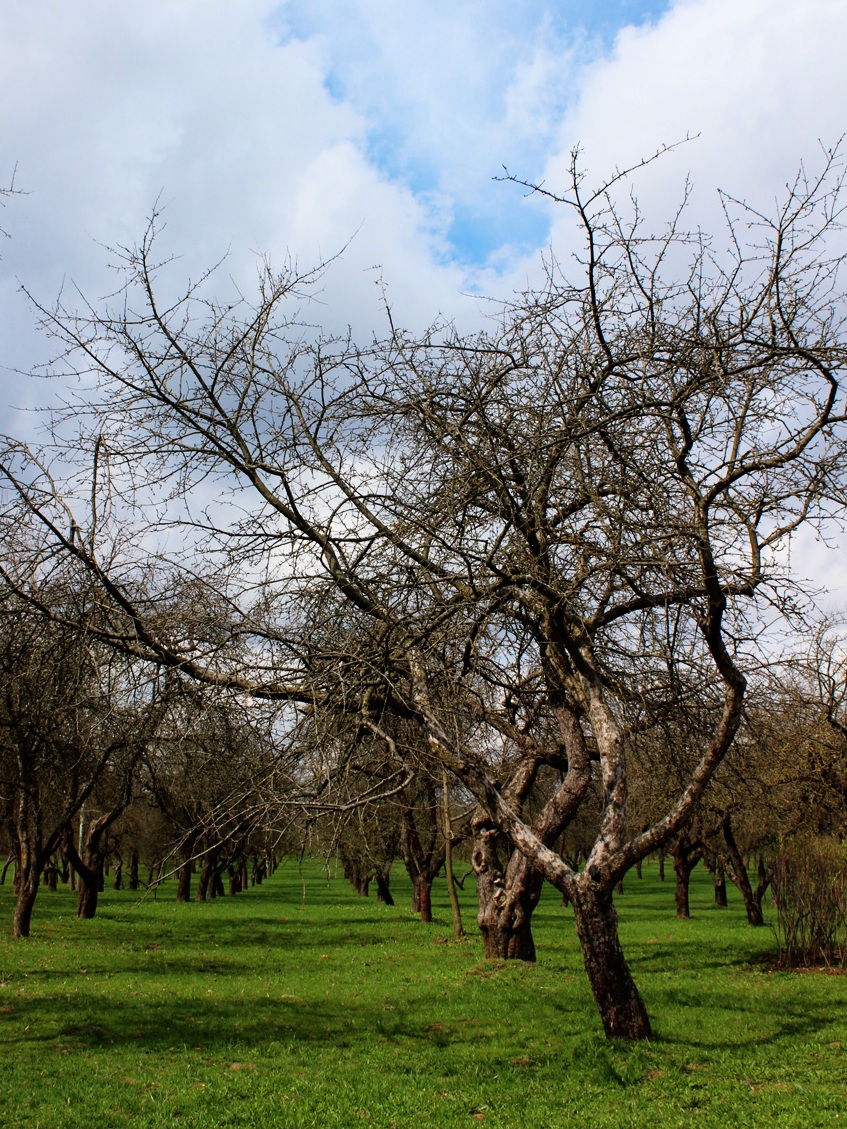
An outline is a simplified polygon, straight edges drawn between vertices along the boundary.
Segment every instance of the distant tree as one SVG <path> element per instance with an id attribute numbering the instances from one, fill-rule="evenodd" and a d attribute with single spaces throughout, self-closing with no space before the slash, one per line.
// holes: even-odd
<path id="1" fill-rule="evenodd" d="M 16 903 L 13 920 L 13 936 L 29 937 L 32 912 L 42 875 L 52 856 L 62 847 L 74 819 L 108 773 L 131 772 L 144 736 L 134 689 L 125 664 L 97 645 L 93 635 L 80 625 L 92 619 L 90 596 L 56 580 L 39 586 L 39 597 L 77 622 L 72 626 L 45 618 L 8 592 L 0 604 L 0 770 L 16 864 Z M 96 903 L 96 891 L 87 893 Z"/>

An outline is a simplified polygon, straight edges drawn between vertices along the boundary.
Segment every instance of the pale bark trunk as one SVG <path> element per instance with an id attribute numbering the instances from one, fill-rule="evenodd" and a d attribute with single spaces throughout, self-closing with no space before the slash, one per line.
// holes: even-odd
<path id="1" fill-rule="evenodd" d="M 513 851 L 505 876 L 502 870 L 497 848 L 498 831 L 489 824 L 477 825 L 472 863 L 476 875 L 479 906 L 477 921 L 483 940 L 486 959 L 536 961 L 536 952 L 531 927 L 531 917 L 539 898 L 543 882 L 541 874 L 531 866 L 524 856 Z"/>

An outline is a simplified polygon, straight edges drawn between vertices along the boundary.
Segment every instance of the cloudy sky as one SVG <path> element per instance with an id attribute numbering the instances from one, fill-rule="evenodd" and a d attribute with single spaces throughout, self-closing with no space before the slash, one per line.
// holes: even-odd
<path id="1" fill-rule="evenodd" d="M 73 0 L 28 0 L 0 5 L 0 183 L 14 182 L 26 194 L 7 199 L 0 220 L 0 378 L 0 431 L 28 426 L 16 410 L 45 394 L 11 370 L 29 368 L 49 348 L 33 334 L 21 282 L 46 302 L 70 279 L 91 297 L 110 290 L 107 247 L 135 242 L 157 199 L 164 205 L 167 250 L 180 256 L 186 277 L 228 253 L 227 275 L 248 286 L 260 252 L 281 264 L 289 253 L 305 267 L 347 248 L 326 279 L 320 316 L 330 328 L 378 326 L 381 280 L 400 322 L 420 327 L 441 312 L 469 325 L 480 315 L 479 295 L 507 295 L 533 274 L 542 248 L 566 244 L 565 216 L 496 179 L 505 167 L 524 179 L 559 184 L 572 147 L 581 145 L 585 167 L 595 180 L 671 141 L 697 135 L 642 181 L 641 189 L 660 212 L 674 206 L 687 173 L 694 183 L 694 216 L 712 224 L 718 185 L 767 208 L 803 158 L 814 161 L 821 142 L 832 146 L 847 128 L 847 4 L 834 0 L 557 0 Z"/>

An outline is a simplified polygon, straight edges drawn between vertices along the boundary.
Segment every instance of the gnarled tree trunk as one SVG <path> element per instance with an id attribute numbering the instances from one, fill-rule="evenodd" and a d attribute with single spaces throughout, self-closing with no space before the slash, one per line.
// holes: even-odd
<path id="1" fill-rule="evenodd" d="M 472 865 L 476 876 L 479 907 L 477 922 L 483 938 L 485 955 L 488 959 L 536 961 L 536 952 L 531 927 L 531 917 L 540 896 L 543 878 L 519 852 L 512 852 L 504 875 L 497 848 L 498 831 L 489 821 L 475 821 L 474 831 L 475 835 Z"/>

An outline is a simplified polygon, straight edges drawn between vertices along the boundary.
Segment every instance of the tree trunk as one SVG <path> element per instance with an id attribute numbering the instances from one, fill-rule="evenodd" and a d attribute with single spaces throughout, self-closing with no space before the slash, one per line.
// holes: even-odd
<path id="1" fill-rule="evenodd" d="M 452 821 L 450 815 L 450 809 L 447 771 L 444 767 L 442 775 L 444 827 L 443 831 L 445 846 L 445 871 L 453 918 L 454 936 L 458 938 L 465 936 L 461 917 L 461 912 L 454 878 L 452 853 L 453 841 Z"/>
<path id="2" fill-rule="evenodd" d="M 98 874 L 93 874 L 90 881 L 80 873 L 78 904 L 77 902 L 77 917 L 89 920 L 95 917 L 98 903 L 99 891 Z"/>
<path id="3" fill-rule="evenodd" d="M 82 919 L 90 919 L 95 918 L 101 884 L 103 856 L 100 849 L 103 837 L 104 828 L 98 829 L 96 822 L 88 827 L 83 842 L 84 859 L 79 855 L 69 828 L 66 832 L 64 843 L 64 853 L 77 877 L 79 889 L 77 908 L 77 916 Z"/>
<path id="4" fill-rule="evenodd" d="M 39 886 L 39 874 L 37 868 L 31 868 L 29 874 L 23 877 L 19 885 L 19 889 L 13 915 L 12 935 L 16 940 L 30 937 L 31 918 Z"/>
<path id="5" fill-rule="evenodd" d="M 113 887 L 116 891 L 122 890 L 122 876 L 123 866 L 122 859 L 118 858 L 115 868 Z"/>
<path id="6" fill-rule="evenodd" d="M 714 876 L 713 880 L 715 900 L 715 906 L 721 908 L 726 908 L 728 904 L 726 881 L 725 871 L 722 863 L 719 863 Z"/>
<path id="7" fill-rule="evenodd" d="M 572 898 L 576 930 L 581 944 L 584 964 L 607 1038 L 618 1038 L 632 1041 L 652 1038 L 652 1031 L 646 1009 L 628 968 L 618 937 L 617 915 L 610 892 L 594 889 L 585 882 L 574 883 Z"/>
<path id="8" fill-rule="evenodd" d="M 389 887 L 389 883 L 390 871 L 387 870 L 384 872 L 377 871 L 374 876 L 377 887 L 377 901 L 388 906 L 393 906 L 395 903 Z"/>
<path id="9" fill-rule="evenodd" d="M 6 874 L 10 866 L 14 863 L 15 859 L 14 854 L 10 854 L 0 874 L 0 885 L 5 885 Z"/>
<path id="10" fill-rule="evenodd" d="M 414 914 L 419 914 L 421 908 L 420 895 L 419 876 L 410 870 L 410 875 L 412 883 L 411 910 Z"/>
<path id="11" fill-rule="evenodd" d="M 179 903 L 186 903 L 190 901 L 191 893 L 192 863 L 188 858 L 179 869 L 178 886 L 175 900 Z"/>
<path id="12" fill-rule="evenodd" d="M 483 938 L 484 950 L 487 959 L 536 961 L 536 952 L 531 927 L 531 917 L 540 896 L 543 880 L 541 874 L 530 865 L 523 855 L 513 851 L 504 877 L 497 849 L 498 830 L 489 823 L 476 825 L 475 844 L 471 862 L 476 875 L 479 908 L 477 922 Z"/>
<path id="13" fill-rule="evenodd" d="M 208 852 L 204 857 L 200 871 L 198 882 L 197 901 L 202 902 L 206 901 L 207 897 L 213 889 L 214 884 L 213 882 L 217 861 L 217 851 L 213 851 Z M 215 896 L 212 891 L 211 896 Z"/>
<path id="14" fill-rule="evenodd" d="M 690 875 L 703 855 L 702 845 L 691 842 L 686 832 L 678 837 L 674 847 L 673 858 L 673 864 L 676 877 L 675 894 L 676 916 L 682 919 L 690 919 L 689 893 Z"/>
<path id="15" fill-rule="evenodd" d="M 129 887 L 129 891 L 137 891 L 139 887 L 139 858 L 137 850 L 133 849 L 131 853 L 130 862 Z"/>
<path id="16" fill-rule="evenodd" d="M 431 900 L 432 878 L 428 875 L 418 875 L 418 902 L 420 909 L 420 917 L 422 922 L 429 923 L 433 921 Z"/>
<path id="17" fill-rule="evenodd" d="M 722 828 L 731 863 L 730 877 L 741 893 L 747 916 L 748 922 L 751 926 L 760 927 L 764 925 L 764 920 L 760 901 L 757 901 L 750 882 L 747 866 L 742 857 L 733 833 L 730 817 L 726 816 Z"/>
<path id="18" fill-rule="evenodd" d="M 674 866 L 676 875 L 675 892 L 675 897 L 676 917 L 682 919 L 690 919 L 689 892 L 690 872 L 683 863 L 680 867 Z"/>

